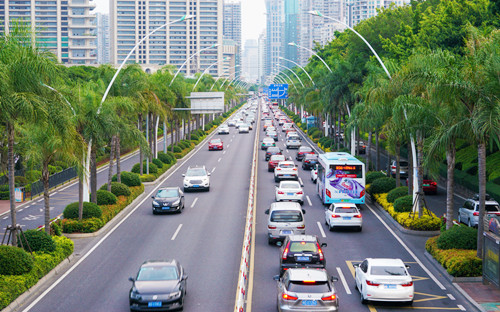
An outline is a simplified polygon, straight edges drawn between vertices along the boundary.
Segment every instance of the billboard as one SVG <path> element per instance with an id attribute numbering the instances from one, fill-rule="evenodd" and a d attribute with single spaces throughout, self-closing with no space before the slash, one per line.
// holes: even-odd
<path id="1" fill-rule="evenodd" d="M 271 84 L 268 89 L 268 98 L 271 99 L 287 99 L 288 97 L 288 84 Z"/>
<path id="2" fill-rule="evenodd" d="M 191 114 L 201 114 L 224 113 L 224 92 L 191 92 L 191 95 L 187 98 L 191 100 Z"/>

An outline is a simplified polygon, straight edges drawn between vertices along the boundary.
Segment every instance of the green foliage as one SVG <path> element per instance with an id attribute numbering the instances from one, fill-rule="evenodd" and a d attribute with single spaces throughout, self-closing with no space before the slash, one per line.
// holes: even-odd
<path id="1" fill-rule="evenodd" d="M 138 186 L 142 185 L 138 174 L 131 172 L 124 171 L 122 172 L 121 173 L 121 182 L 129 187 Z M 112 181 L 115 182 L 117 181 L 116 174 L 112 177 Z"/>
<path id="2" fill-rule="evenodd" d="M 129 187 L 126 185 L 122 183 L 116 182 L 111 182 L 111 193 L 113 193 L 116 197 L 121 196 L 129 196 L 131 192 Z M 107 183 L 103 185 L 102 185 L 100 189 L 101 190 L 107 190 Z"/>
<path id="3" fill-rule="evenodd" d="M 199 140 L 199 136 L 195 133 L 192 133 L 191 136 L 191 140 L 198 141 Z"/>
<path id="4" fill-rule="evenodd" d="M 158 158 L 161 162 L 165 164 L 169 164 L 171 163 L 171 159 L 169 155 L 162 152 L 159 152 L 158 154 Z"/>
<path id="5" fill-rule="evenodd" d="M 440 249 L 464 249 L 477 250 L 477 237 L 478 233 L 477 229 L 471 227 L 463 226 L 454 226 L 449 229 L 441 233 L 441 234 L 437 240 L 437 247 Z"/>
<path id="6" fill-rule="evenodd" d="M 406 186 L 402 186 L 394 189 L 389 192 L 387 197 L 387 201 L 391 203 L 394 203 L 395 200 L 403 196 L 409 195 L 408 194 L 408 187 Z"/>
<path id="7" fill-rule="evenodd" d="M 367 172 L 365 181 L 367 185 L 373 183 L 374 180 L 385 177 L 387 176 L 383 173 L 379 171 L 371 171 Z"/>
<path id="8" fill-rule="evenodd" d="M 157 170 L 158 169 L 162 168 L 164 164 L 160 159 L 154 158 L 153 157 L 152 163 L 157 166 Z"/>
<path id="9" fill-rule="evenodd" d="M 153 174 L 158 172 L 158 167 L 153 163 L 149 163 L 149 173 Z M 140 174 L 140 164 L 138 163 L 136 163 L 133 167 L 131 171 L 136 174 Z M 145 175 L 146 171 L 146 161 L 144 161 L 143 164 L 143 172 Z M 123 177 L 122 178 L 123 180 Z"/>
<path id="10" fill-rule="evenodd" d="M 387 193 L 396 187 L 396 183 L 395 179 L 388 177 L 383 177 L 375 180 L 371 183 L 367 191 L 368 192 L 373 195 L 376 194 Z"/>
<path id="11" fill-rule="evenodd" d="M 437 243 L 438 237 L 432 237 L 427 240 L 425 247 L 428 252 L 445 268 L 450 275 L 457 277 L 474 277 L 482 275 L 482 260 L 476 257 L 476 250 L 458 249 L 452 249 L 444 250 L 439 248 Z"/>
<path id="12" fill-rule="evenodd" d="M 0 245 L 0 275 L 19 275 L 27 273 L 33 268 L 33 260 L 31 256 L 27 252 L 20 248 L 6 245 Z"/>
<path id="13" fill-rule="evenodd" d="M 64 233 L 91 233 L 95 232 L 104 226 L 104 221 L 99 218 L 89 218 L 84 220 L 70 219 L 64 219 L 61 221 L 62 227 Z"/>
<path id="14" fill-rule="evenodd" d="M 102 210 L 95 203 L 87 202 L 83 202 L 83 214 L 82 218 L 84 219 L 93 218 L 100 218 L 102 214 Z M 77 201 L 66 206 L 63 212 L 63 214 L 64 218 L 69 219 L 78 219 L 78 208 L 79 204 Z"/>
<path id="15" fill-rule="evenodd" d="M 117 199 L 117 198 L 113 193 L 106 190 L 98 190 L 97 193 L 97 205 L 112 205 L 116 203 Z"/>
<path id="16" fill-rule="evenodd" d="M 30 170 L 25 172 L 25 177 L 29 183 L 32 183 L 41 179 L 41 171 L 35 170 Z"/>
<path id="17" fill-rule="evenodd" d="M 176 145 L 173 147 L 173 152 L 176 153 L 181 153 L 183 148 L 180 147 Z"/>
<path id="18" fill-rule="evenodd" d="M 63 170 L 68 168 L 69 167 L 67 163 L 63 161 L 56 161 L 52 164 L 55 166 L 61 167 Z"/>
<path id="19" fill-rule="evenodd" d="M 486 157 L 486 168 L 487 180 L 491 181 L 496 184 L 500 184 L 500 152 L 496 152 Z M 499 182 L 495 183 L 495 181 L 496 180 Z"/>
<path id="20" fill-rule="evenodd" d="M 140 163 L 135 163 L 137 164 L 134 164 L 131 170 L 131 172 L 138 174 L 140 174 Z M 145 170 L 143 167 L 143 171 Z"/>
<path id="21" fill-rule="evenodd" d="M 20 186 L 24 186 L 24 185 L 28 184 L 28 180 L 25 177 L 21 176 L 15 176 L 15 185 L 16 187 Z"/>
<path id="22" fill-rule="evenodd" d="M 55 251 L 56 247 L 55 243 L 52 239 L 49 234 L 44 231 L 40 231 L 35 229 L 31 229 L 23 232 L 30 249 L 28 249 L 22 236 L 18 234 L 18 244 L 17 242 L 18 247 L 23 247 L 27 251 L 39 252 L 44 252 L 46 253 Z M 21 246 L 21 241 L 24 244 Z"/>
<path id="23" fill-rule="evenodd" d="M 61 236 L 62 234 L 62 230 L 58 223 L 57 222 L 53 222 L 50 224 L 51 228 L 51 235 L 57 236 Z"/>
<path id="24" fill-rule="evenodd" d="M 156 180 L 156 176 L 152 174 L 144 174 L 140 176 L 141 182 L 152 182 Z"/>
<path id="25" fill-rule="evenodd" d="M 394 201 L 394 210 L 397 212 L 408 212 L 412 211 L 413 203 L 413 196 L 411 195 L 406 195 L 398 198 Z"/>
<path id="26" fill-rule="evenodd" d="M 320 130 L 316 127 L 312 127 L 307 130 L 307 134 L 310 136 L 315 132 L 319 131 Z"/>
<path id="27" fill-rule="evenodd" d="M 58 166 L 54 166 L 50 165 L 48 166 L 49 174 L 52 175 L 63 170 L 62 167 Z"/>

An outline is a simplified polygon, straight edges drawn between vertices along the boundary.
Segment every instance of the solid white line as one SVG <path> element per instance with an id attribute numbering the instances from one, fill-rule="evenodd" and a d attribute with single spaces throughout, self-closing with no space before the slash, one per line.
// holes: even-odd
<path id="1" fill-rule="evenodd" d="M 218 162 L 220 162 L 222 158 L 220 158 L 219 157 Z"/>
<path id="2" fill-rule="evenodd" d="M 197 196 L 191 205 L 190 208 L 193 208 L 195 205 L 198 199 L 198 198 Z"/>
<path id="3" fill-rule="evenodd" d="M 464 307 L 461 305 L 457 305 L 458 308 L 462 311 L 466 311 L 465 307 Z"/>
<path id="4" fill-rule="evenodd" d="M 18 209 L 17 212 L 21 212 L 25 209 L 23 207 L 22 209 Z"/>
<path id="5" fill-rule="evenodd" d="M 450 299 L 451 300 L 456 300 L 455 297 L 451 294 L 447 294 L 447 295 Z"/>
<path id="6" fill-rule="evenodd" d="M 318 221 L 317 220 L 317 224 L 323 238 L 326 238 L 326 235 L 324 231 L 320 222 Z"/>
<path id="7" fill-rule="evenodd" d="M 347 294 L 352 294 L 342 271 L 340 267 L 336 267 L 336 269 L 338 273 L 343 285 L 345 289 Z"/>
<path id="8" fill-rule="evenodd" d="M 171 240 L 175 240 L 175 239 L 183 225 L 184 224 L 179 224 L 178 228 L 177 229 L 171 239 Z"/>
<path id="9" fill-rule="evenodd" d="M 215 167 L 214 167 L 211 171 L 212 174 L 215 170 L 217 168 Z"/>
<path id="10" fill-rule="evenodd" d="M 309 196 L 307 195 L 306 194 L 306 198 L 308 202 L 309 206 L 312 206 L 312 203 Z"/>
<path id="11" fill-rule="evenodd" d="M 301 178 L 299 177 L 298 179 L 301 185 L 303 185 L 303 182 Z"/>
<path id="12" fill-rule="evenodd" d="M 371 211 L 379 220 L 386 228 L 395 238 L 412 257 L 422 268 L 429 276 L 441 289 L 442 290 L 446 290 L 446 286 L 445 288 L 440 281 L 428 270 L 420 260 L 407 245 L 403 242 L 401 238 L 394 233 L 394 232 L 386 223 L 373 209 L 373 208 L 368 205 L 366 205 Z"/>
<path id="13" fill-rule="evenodd" d="M 57 194 L 59 192 L 57 191 L 55 192 L 54 192 L 51 194 L 50 195 L 52 196 Z"/>

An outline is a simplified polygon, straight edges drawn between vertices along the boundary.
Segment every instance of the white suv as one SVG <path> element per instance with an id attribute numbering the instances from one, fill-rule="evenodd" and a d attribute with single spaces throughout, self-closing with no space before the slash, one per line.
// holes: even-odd
<path id="1" fill-rule="evenodd" d="M 479 219 L 479 197 L 477 193 L 473 198 L 467 199 L 463 205 L 459 208 L 458 215 L 458 222 L 467 224 L 470 227 L 477 227 Z M 500 207 L 498 203 L 487 194 L 486 193 L 485 204 L 485 214 L 491 214 L 500 215 Z"/>
<path id="2" fill-rule="evenodd" d="M 197 166 L 193 167 L 188 167 L 186 174 L 181 175 L 184 177 L 183 183 L 184 191 L 195 190 L 204 190 L 209 191 L 210 187 L 210 173 L 208 173 L 204 166 Z"/>
<path id="3" fill-rule="evenodd" d="M 279 182 L 284 179 L 287 179 L 298 180 L 298 170 L 294 162 L 292 161 L 280 161 L 274 170 L 274 176 L 275 182 Z"/>

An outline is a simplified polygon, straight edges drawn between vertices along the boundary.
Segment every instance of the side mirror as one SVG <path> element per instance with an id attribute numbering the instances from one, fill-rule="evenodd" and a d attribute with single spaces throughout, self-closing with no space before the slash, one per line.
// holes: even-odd
<path id="1" fill-rule="evenodd" d="M 405 266 L 408 270 L 410 267 L 410 265 L 405 265 Z"/>
<path id="2" fill-rule="evenodd" d="M 327 243 L 323 243 L 319 246 L 323 247 L 327 247 Z"/>
<path id="3" fill-rule="evenodd" d="M 156 197 L 152 196 L 150 197 L 153 199 Z"/>
<path id="4" fill-rule="evenodd" d="M 268 208 L 265 212 L 265 214 L 269 215 L 270 211 Z"/>
<path id="5" fill-rule="evenodd" d="M 185 177 L 185 174 L 182 174 L 182 177 Z"/>
<path id="6" fill-rule="evenodd" d="M 305 214 L 306 214 L 306 210 L 304 209 L 302 209 L 302 213 Z"/>
<path id="7" fill-rule="evenodd" d="M 187 280 L 188 279 L 188 275 L 184 274 L 182 278 L 182 280 Z"/>
<path id="8" fill-rule="evenodd" d="M 279 275 L 275 275 L 274 277 L 273 275 L 273 280 L 278 281 L 279 281 L 280 277 Z"/>
<path id="9" fill-rule="evenodd" d="M 338 281 L 338 277 L 333 276 L 332 275 L 330 279 L 332 283 L 333 282 L 337 282 Z"/>
<path id="10" fill-rule="evenodd" d="M 129 277 L 128 279 L 130 282 L 135 283 L 135 281 L 133 277 Z"/>

